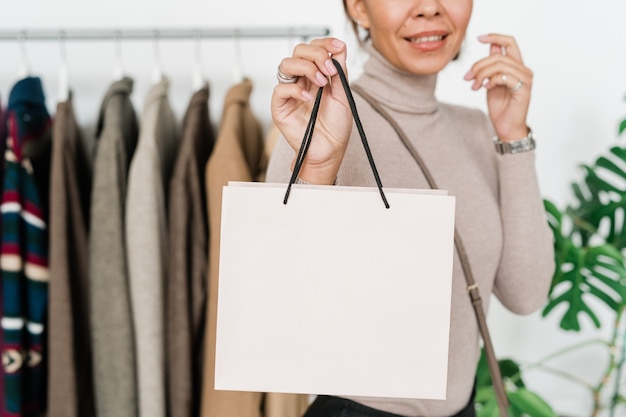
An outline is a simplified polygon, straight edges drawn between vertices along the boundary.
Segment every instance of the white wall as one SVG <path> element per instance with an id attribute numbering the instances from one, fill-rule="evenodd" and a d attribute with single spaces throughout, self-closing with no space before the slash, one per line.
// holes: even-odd
<path id="1" fill-rule="evenodd" d="M 515 35 L 522 49 L 525 61 L 535 72 L 533 99 L 529 120 L 538 140 L 538 171 L 543 194 L 563 206 L 570 198 L 569 183 L 579 176 L 577 164 L 590 161 L 616 141 L 617 123 L 626 116 L 626 23 L 626 2 L 599 0 L 592 2 L 576 0 L 476 0 L 474 15 L 461 58 L 442 73 L 438 85 L 440 99 L 485 109 L 484 92 L 473 92 L 462 78 L 473 62 L 487 53 L 487 48 L 477 42 L 476 37 L 481 33 L 500 32 Z M 351 75 L 358 74 L 363 55 L 358 51 L 344 19 L 340 0 L 293 1 L 285 0 L 206 1 L 122 0 L 95 1 L 67 0 L 0 0 L 0 30 L 42 28 L 64 29 L 77 28 L 120 28 L 306 26 L 318 25 L 330 27 L 334 35 L 349 41 Z M 489 315 L 498 355 L 531 362 L 559 348 L 586 338 L 601 336 L 588 322 L 583 335 L 560 333 L 556 319 L 540 320 L 537 314 L 530 317 L 515 317 L 495 303 Z M 100 101 L 112 78 L 115 54 L 113 42 L 67 42 L 67 50 L 78 118 L 85 127 L 94 123 Z M 244 72 L 254 81 L 252 106 L 267 127 L 270 121 L 269 100 L 275 81 L 276 66 L 292 49 L 294 40 L 241 40 Z M 172 81 L 171 97 L 176 112 L 181 118 L 191 93 L 191 69 L 194 58 L 193 41 L 163 41 L 159 43 L 163 69 Z M 218 120 L 225 91 L 231 85 L 234 56 L 233 42 L 228 40 L 203 40 L 202 47 L 204 64 L 212 93 L 210 104 L 214 121 Z M 531 388 L 539 390 L 561 413 L 575 416 L 589 415 L 590 398 L 577 386 L 539 372 L 530 372 L 528 377 Z M 143 98 L 152 81 L 153 46 L 151 42 L 124 41 L 122 48 L 126 72 L 136 79 L 134 99 L 137 109 L 141 109 Z M 54 112 L 60 52 L 58 43 L 33 42 L 26 44 L 33 72 L 43 77 L 50 110 Z M 606 360 L 599 350 L 587 349 L 554 363 L 562 369 L 568 369 L 595 385 Z M 18 42 L 0 42 L 0 93 L 4 102 L 17 73 L 20 58 Z"/>

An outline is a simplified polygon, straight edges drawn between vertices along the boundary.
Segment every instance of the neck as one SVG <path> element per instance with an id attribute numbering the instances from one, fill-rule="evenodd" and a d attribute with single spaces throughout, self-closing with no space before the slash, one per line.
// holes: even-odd
<path id="1" fill-rule="evenodd" d="M 381 54 L 375 48 L 370 46 L 368 50 L 370 57 L 364 66 L 364 71 L 361 77 L 355 82 L 370 93 L 379 102 L 393 110 L 400 112 L 422 114 L 435 112 L 439 106 L 434 94 L 436 85 L 437 75 L 417 75 L 400 70 L 394 66 Z"/>

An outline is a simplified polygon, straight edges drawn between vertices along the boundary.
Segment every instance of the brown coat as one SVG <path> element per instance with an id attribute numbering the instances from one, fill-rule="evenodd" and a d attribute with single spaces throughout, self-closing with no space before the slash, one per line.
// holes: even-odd
<path id="1" fill-rule="evenodd" d="M 262 130 L 250 107 L 249 98 L 253 85 L 248 79 L 230 89 L 225 99 L 220 129 L 215 148 L 206 167 L 206 175 L 210 237 L 209 266 L 209 299 L 207 311 L 208 330 L 206 336 L 202 412 L 202 417 L 296 417 L 301 415 L 306 407 L 308 397 L 301 395 L 279 394 L 264 395 L 260 393 L 246 392 L 214 391 L 215 348 L 217 300 L 222 189 L 229 181 L 253 181 L 264 177 L 266 165 Z"/>
<path id="2" fill-rule="evenodd" d="M 170 417 L 190 417 L 199 415 L 204 331 L 206 300 L 208 248 L 208 229 L 206 208 L 204 169 L 214 144 L 214 133 L 210 123 L 208 104 L 209 90 L 206 85 L 192 96 L 183 121 L 181 146 L 170 182 L 169 211 L 169 268 L 166 283 L 166 325 L 169 413 Z"/>
<path id="3" fill-rule="evenodd" d="M 48 417 L 86 417 L 95 416 L 95 411 L 91 348 L 88 314 L 88 247 L 89 201 L 91 185 L 91 169 L 84 141 L 75 118 L 71 99 L 58 104 L 53 133 L 50 191 L 50 205 L 49 264 L 50 272 L 49 303 L 49 354 Z"/>

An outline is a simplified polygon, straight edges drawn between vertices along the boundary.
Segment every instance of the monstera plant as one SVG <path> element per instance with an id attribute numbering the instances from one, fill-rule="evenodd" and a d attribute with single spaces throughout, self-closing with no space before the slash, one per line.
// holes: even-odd
<path id="1" fill-rule="evenodd" d="M 553 417 L 555 413 L 539 395 L 527 390 L 522 379 L 522 373 L 539 368 L 567 379 L 588 389 L 594 405 L 587 415 L 597 417 L 602 411 L 611 417 L 626 416 L 626 311 L 626 168 L 626 146 L 615 146 L 590 165 L 582 164 L 583 179 L 572 184 L 574 202 L 563 211 L 550 201 L 544 202 L 554 240 L 556 267 L 550 293 L 542 316 L 560 314 L 560 327 L 567 332 L 581 332 L 583 320 L 598 328 L 611 327 L 610 336 L 606 339 L 584 340 L 552 354 L 536 363 L 521 365 L 510 360 L 499 361 L 507 388 L 513 417 Z M 546 363 L 553 359 L 589 345 L 599 345 L 605 348 L 608 359 L 599 381 L 585 381 L 564 370 L 551 367 Z M 497 417 L 498 413 L 484 357 L 479 365 L 477 380 L 477 409 L 479 417 Z M 626 133 L 626 119 L 619 124 L 619 135 Z"/>

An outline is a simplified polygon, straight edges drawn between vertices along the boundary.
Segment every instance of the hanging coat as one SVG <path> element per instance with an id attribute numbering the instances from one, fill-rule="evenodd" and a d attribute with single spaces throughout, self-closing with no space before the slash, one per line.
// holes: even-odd
<path id="1" fill-rule="evenodd" d="M 4 150 L 6 142 L 6 112 L 0 100 L 0 155 L 4 156 Z M 4 378 L 0 378 L 0 410 L 4 410 L 5 403 L 4 398 Z M 4 172 L 4 164 L 1 164 L 0 171 L 0 182 L 3 188 Z M 2 328 L 0 325 L 0 341 L 4 340 Z M 3 306 L 2 297 L 0 297 L 0 311 L 3 311 Z M 1 234 L 1 220 L 0 222 L 0 236 Z M 0 188 L 0 196 L 2 193 L 2 188 Z"/>
<path id="2" fill-rule="evenodd" d="M 265 157 L 262 130 L 250 107 L 249 98 L 252 88 L 251 81 L 245 80 L 229 89 L 225 99 L 223 113 L 215 148 L 206 167 L 206 175 L 210 237 L 209 262 L 209 298 L 207 310 L 207 326 L 202 403 L 202 417 L 300 417 L 307 405 L 307 395 L 268 394 L 249 392 L 215 391 L 214 386 L 217 298 L 219 262 L 219 251 L 222 193 L 222 188 L 230 181 L 256 181 L 264 179 L 267 161 Z"/>
<path id="3" fill-rule="evenodd" d="M 179 138 L 176 121 L 168 100 L 169 81 L 165 78 L 151 88 L 147 96 L 141 122 L 139 141 L 130 166 L 126 199 L 126 245 L 137 363 L 137 382 L 139 401 L 138 417 L 166 417 L 165 367 L 164 296 L 163 289 L 167 267 L 167 214 L 166 205 L 168 200 L 169 182 L 179 146 Z"/>
<path id="4" fill-rule="evenodd" d="M 129 97 L 132 91 L 133 81 L 128 77 L 112 83 L 101 105 L 97 129 L 97 139 L 91 198 L 89 264 L 90 319 L 93 354 L 93 364 L 96 398 L 96 412 L 99 417 L 137 417 L 136 365 L 124 234 L 125 212 L 124 207 L 129 164 L 137 142 L 138 126 L 135 112 Z"/>
<path id="5" fill-rule="evenodd" d="M 183 121 L 181 147 L 170 183 L 169 210 L 169 270 L 166 285 L 166 319 L 169 417 L 190 417 L 199 415 L 206 300 L 207 289 L 208 233 L 205 190 L 204 169 L 214 144 L 214 134 L 210 121 L 208 104 L 209 90 L 207 85 L 192 96 Z"/>
<path id="6" fill-rule="evenodd" d="M 49 240 L 50 254 L 49 267 L 50 271 L 49 334 L 48 340 L 49 352 L 48 417 L 94 417 L 95 413 L 88 298 L 88 246 L 89 202 L 91 190 L 91 167 L 83 136 L 75 118 L 72 99 L 58 103 L 53 132 L 50 189 L 50 231 Z"/>
<path id="7" fill-rule="evenodd" d="M 5 172 L 1 206 L 2 236 L 1 256 L 3 309 L 2 321 L 3 337 L 2 343 L 4 391 L 5 407 L 2 415 L 19 416 L 35 416 L 45 410 L 46 354 L 45 350 L 45 320 L 48 303 L 48 233 L 47 226 L 51 120 L 46 108 L 42 84 L 40 78 L 30 77 L 21 80 L 14 86 L 10 94 L 7 112 L 8 137 L 4 156 Z"/>

